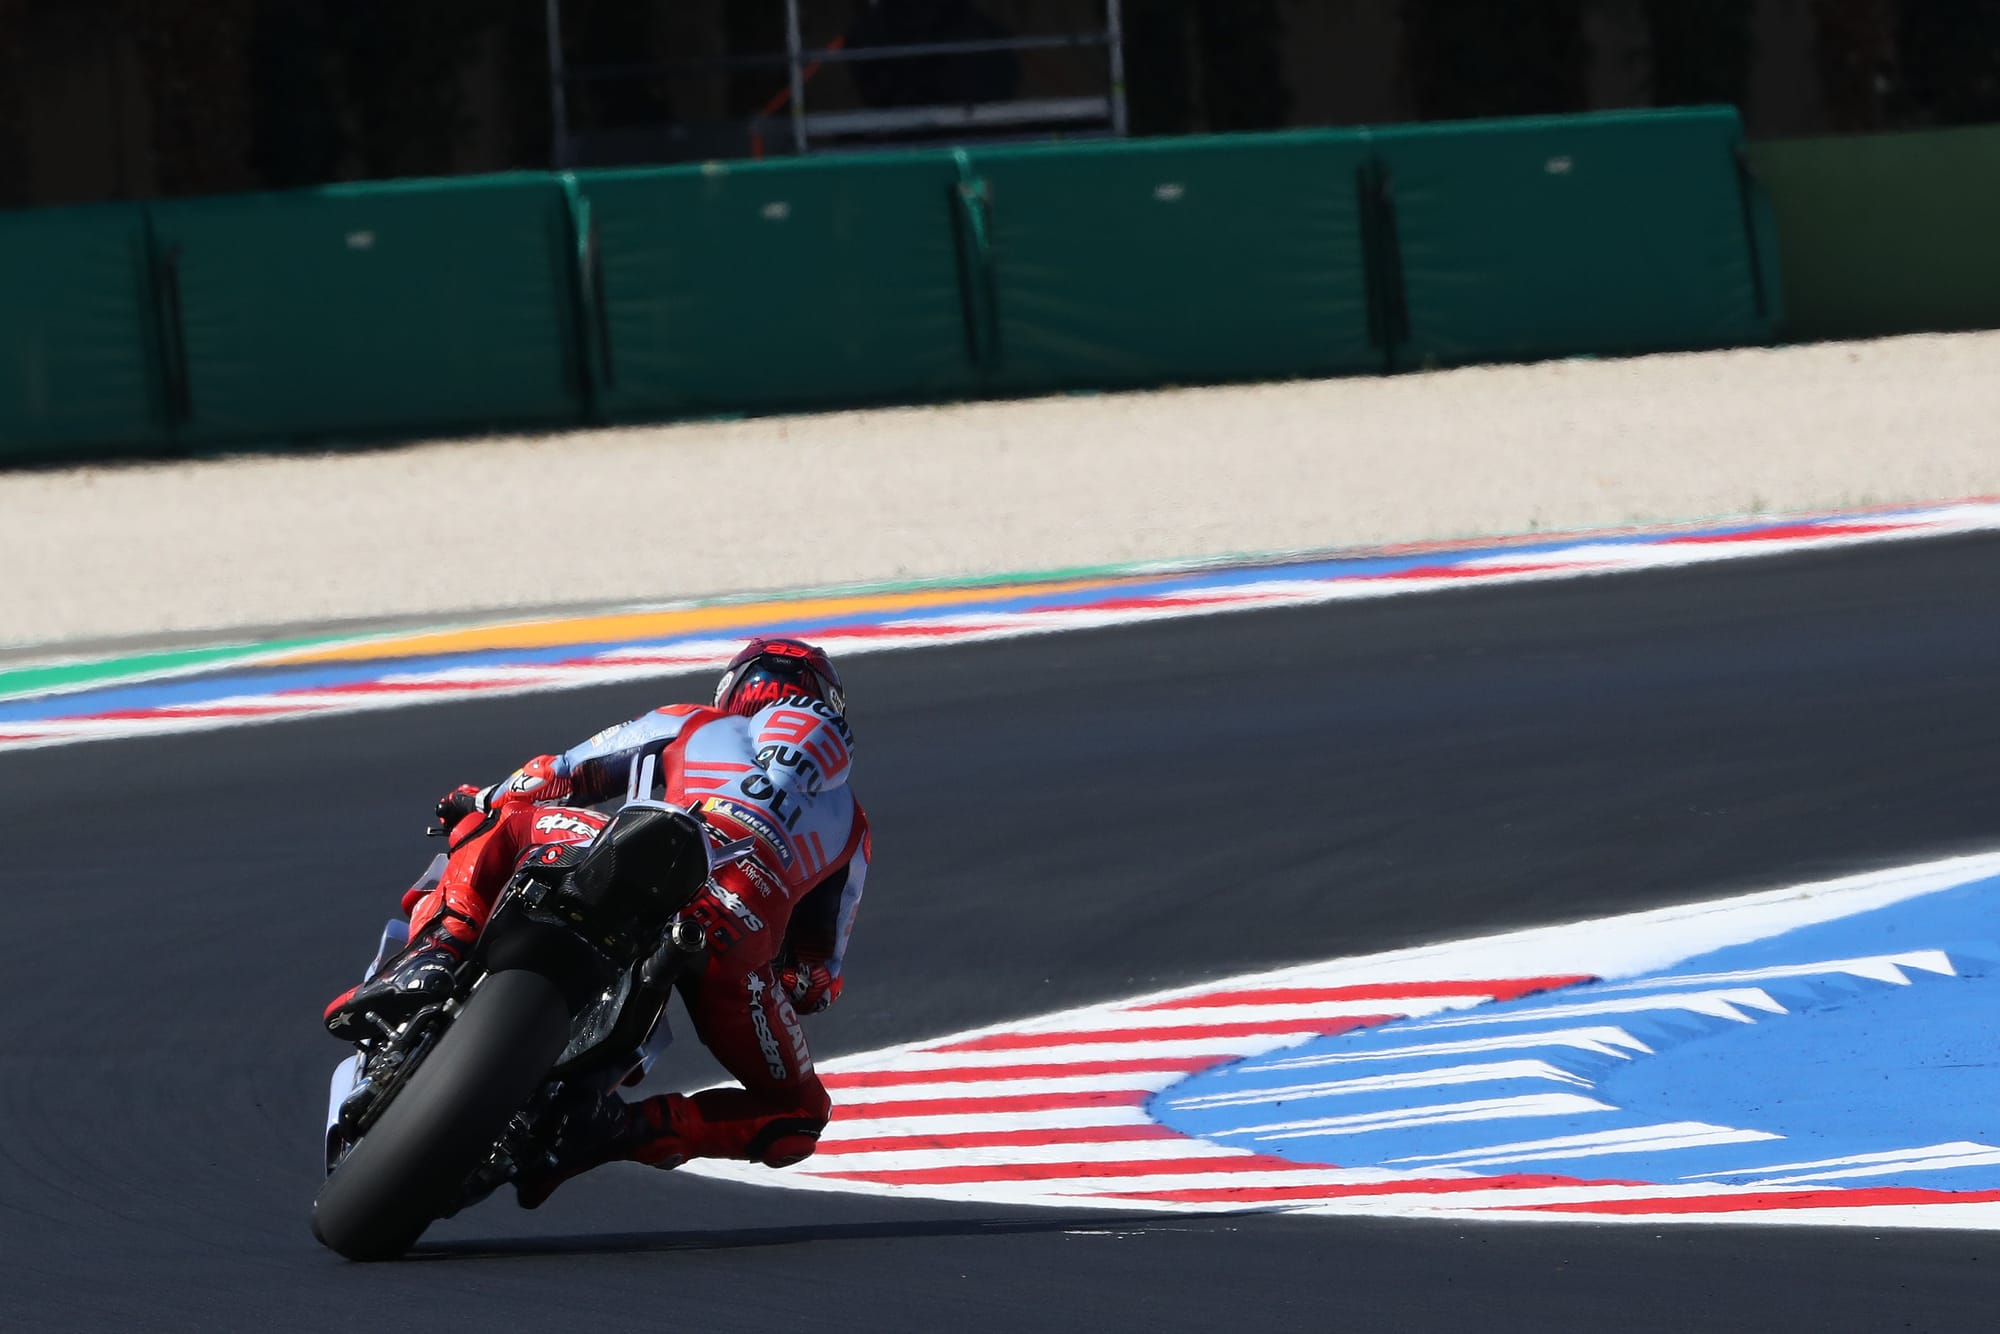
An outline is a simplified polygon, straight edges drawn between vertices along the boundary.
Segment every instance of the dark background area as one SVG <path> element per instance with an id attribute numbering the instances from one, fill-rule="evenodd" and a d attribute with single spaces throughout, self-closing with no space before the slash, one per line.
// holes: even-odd
<path id="1" fill-rule="evenodd" d="M 1725 102 L 1740 106 L 1752 135 L 1775 136 L 1914 128 L 2000 120 L 2000 0 L 1263 0 L 1126 0 L 1125 21 L 1131 131 L 1149 135 Z M 335 181 L 549 166 L 551 151 L 550 84 L 542 0 L 0 0 L 0 207 L 291 187 Z M 741 126 L 785 90 L 785 66 L 753 59 L 784 50 L 781 0 L 565 0 L 564 51 L 573 66 L 611 71 L 569 87 L 570 117 L 580 130 L 666 126 L 646 160 L 731 155 L 750 143 Z M 972 95 L 1068 96 L 1105 90 L 1102 51 L 1079 49 L 826 67 L 808 88 L 818 109 L 902 105 L 953 87 Z M 1102 26 L 1102 0 L 802 0 L 807 47 L 1081 31 Z"/>

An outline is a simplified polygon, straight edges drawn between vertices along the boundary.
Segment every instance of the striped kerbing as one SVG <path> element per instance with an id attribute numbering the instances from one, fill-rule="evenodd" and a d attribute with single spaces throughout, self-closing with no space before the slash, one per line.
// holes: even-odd
<path id="1" fill-rule="evenodd" d="M 816 1155 L 785 1171 L 699 1160 L 682 1170 L 768 1186 L 920 1196 L 999 1204 L 1652 1222 L 1735 1221 L 2000 1229 L 2000 1142 L 1991 1142 L 1981 1063 L 1988 992 L 2000 982 L 1991 904 L 2000 893 L 2000 852 L 1887 869 L 1714 901 L 1309 964 L 1073 1009 L 828 1061 L 821 1068 L 836 1107 Z"/>

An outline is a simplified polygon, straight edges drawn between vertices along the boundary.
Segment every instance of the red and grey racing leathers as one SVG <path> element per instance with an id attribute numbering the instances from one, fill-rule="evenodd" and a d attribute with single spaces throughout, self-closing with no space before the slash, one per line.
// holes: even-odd
<path id="1" fill-rule="evenodd" d="M 743 717 L 699 705 L 674 705 L 607 729 L 561 755 L 539 757 L 485 794 L 489 810 L 468 815 L 454 827 L 447 871 L 435 888 L 407 903 L 413 937 L 435 922 L 461 940 L 475 937 L 526 848 L 535 844 L 591 841 L 606 819 L 585 807 L 624 793 L 635 756 L 660 755 L 654 797 L 693 809 L 722 840 L 754 839 L 754 854 L 723 869 L 684 913 L 704 925 L 709 942 L 705 967 L 681 984 L 698 1036 L 742 1087 L 654 1099 L 653 1120 L 672 1131 L 648 1161 L 673 1162 L 696 1156 L 743 1158 L 781 1167 L 811 1155 L 832 1105 L 814 1067 L 798 1014 L 823 1008 L 840 992 L 842 960 L 865 884 L 869 853 L 868 822 L 848 787 L 852 741 L 845 719 L 824 704 L 798 696 Z"/>

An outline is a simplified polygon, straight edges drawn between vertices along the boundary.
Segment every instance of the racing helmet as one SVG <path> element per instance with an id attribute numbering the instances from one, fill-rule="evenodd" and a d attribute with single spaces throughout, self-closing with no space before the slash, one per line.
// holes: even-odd
<path id="1" fill-rule="evenodd" d="M 714 700 L 716 708 L 745 717 L 786 698 L 803 696 L 820 701 L 838 713 L 845 712 L 845 694 L 838 674 L 825 651 L 794 638 L 756 638 L 750 640 L 731 662 L 717 684 Z"/>

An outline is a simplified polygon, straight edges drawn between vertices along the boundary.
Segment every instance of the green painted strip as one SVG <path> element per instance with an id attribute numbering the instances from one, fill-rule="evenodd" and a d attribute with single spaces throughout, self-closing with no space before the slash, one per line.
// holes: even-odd
<path id="1" fill-rule="evenodd" d="M 43 659 L 0 670 L 0 700 L 51 695 L 252 665 L 265 658 L 305 649 L 374 641 L 390 651 L 399 640 L 450 631 L 520 623 L 538 624 L 565 619 L 562 613 L 507 616 L 502 614 L 410 627 L 385 632 L 298 636 L 262 641 L 235 642 L 118 655 Z M 624 610 L 662 610 L 755 604 L 769 601 L 960 587 L 978 589 L 1043 580 L 1109 576 L 1141 572 L 1144 567 L 1106 567 L 1033 573 L 846 584 L 777 592 L 751 592 L 660 603 L 638 603 L 574 613 L 579 618 Z"/>
<path id="2" fill-rule="evenodd" d="M 339 643 L 353 636 L 307 636 L 259 642 L 225 644 L 111 656 L 45 660 L 0 671 L 0 700 L 30 696 L 59 694 L 111 684 L 199 673 L 206 670 L 242 664 L 271 654 Z"/>
<path id="3" fill-rule="evenodd" d="M 566 619 L 565 612 L 513 614 L 495 613 L 385 631 L 303 636 L 94 657 L 44 659 L 0 670 L 0 700 L 56 694 L 252 665 L 262 659 L 299 650 L 345 644 L 377 643 L 390 652 L 398 641 L 437 633 L 516 624 L 539 624 Z M 753 605 L 764 602 L 950 589 L 985 590 L 1021 584 L 1152 574 L 1242 560 L 1237 557 L 1198 561 L 1156 562 L 1077 567 L 968 576 L 860 582 L 775 591 L 765 590 L 660 602 L 637 602 L 568 613 L 578 618 L 631 612 Z"/>

